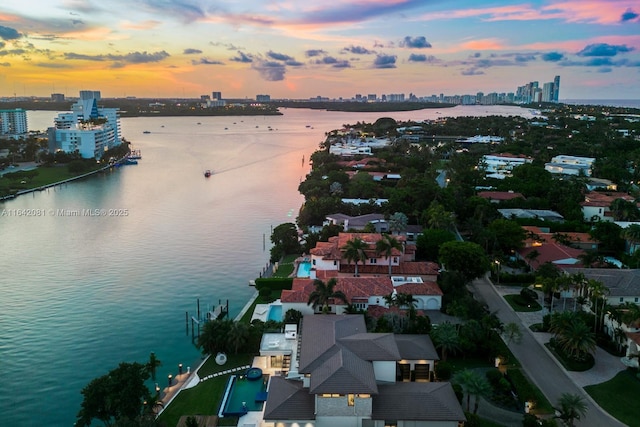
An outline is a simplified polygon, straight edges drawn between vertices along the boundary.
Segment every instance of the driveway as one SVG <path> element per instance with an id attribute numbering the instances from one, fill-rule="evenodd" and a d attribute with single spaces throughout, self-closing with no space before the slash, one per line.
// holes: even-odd
<path id="1" fill-rule="evenodd" d="M 508 323 L 512 322 L 518 324 L 523 332 L 521 343 L 510 342 L 508 345 L 514 356 L 518 358 L 524 370 L 531 380 L 543 393 L 554 406 L 563 392 L 584 396 L 587 407 L 587 412 L 584 418 L 575 422 L 576 426 L 585 427 L 589 426 L 598 427 L 602 426 L 619 427 L 624 425 L 601 409 L 595 402 L 583 389 L 583 385 L 603 382 L 610 379 L 609 375 L 618 368 L 605 367 L 594 368 L 587 373 L 568 373 L 555 359 L 542 344 L 549 337 L 542 334 L 532 332 L 528 327 L 533 318 L 528 314 L 525 323 L 503 298 L 491 281 L 485 277 L 473 281 L 470 287 L 477 299 L 487 304 L 490 311 L 495 312 L 503 323 Z M 602 358 L 605 365 L 610 360 Z M 602 355 L 597 353 L 596 360 Z"/>

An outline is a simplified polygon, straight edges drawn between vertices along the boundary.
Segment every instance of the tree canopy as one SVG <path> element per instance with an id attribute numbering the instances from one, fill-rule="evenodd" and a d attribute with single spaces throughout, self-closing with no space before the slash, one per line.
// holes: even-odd
<path id="1" fill-rule="evenodd" d="M 445 269 L 459 272 L 467 282 L 482 276 L 489 270 L 490 264 L 489 260 L 482 247 L 475 243 L 471 242 L 450 241 L 442 244 L 439 253 L 440 261 L 443 265 Z"/>
<path id="2" fill-rule="evenodd" d="M 144 402 L 150 400 L 151 396 L 149 391 L 144 382 L 149 379 L 150 373 L 147 366 L 139 363 L 123 363 L 116 368 L 112 370 L 107 374 L 92 380 L 81 392 L 84 397 L 81 405 L 81 409 L 77 415 L 76 426 L 90 426 L 93 420 L 99 420 L 106 426 L 111 426 L 120 423 L 132 422 L 140 419 L 144 408 Z"/>

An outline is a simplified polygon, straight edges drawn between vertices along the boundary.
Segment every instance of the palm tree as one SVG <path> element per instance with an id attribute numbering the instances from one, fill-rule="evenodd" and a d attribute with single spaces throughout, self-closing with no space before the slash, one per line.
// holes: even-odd
<path id="1" fill-rule="evenodd" d="M 453 213 L 446 211 L 444 207 L 438 202 L 434 200 L 430 204 L 426 212 L 426 221 L 430 229 L 449 229 L 453 225 L 455 221 Z"/>
<path id="2" fill-rule="evenodd" d="M 557 289 L 557 285 L 556 278 L 544 278 L 542 281 L 542 289 L 545 295 L 550 295 L 550 303 L 549 312 L 551 313 L 553 310 L 554 299 L 554 295 Z"/>
<path id="3" fill-rule="evenodd" d="M 400 241 L 394 237 L 388 234 L 383 234 L 380 240 L 376 241 L 376 254 L 380 255 L 381 254 L 385 256 L 388 260 L 389 272 L 389 276 L 393 275 L 392 274 L 392 254 L 394 249 L 402 251 L 403 247 Z"/>
<path id="4" fill-rule="evenodd" d="M 358 264 L 360 261 L 365 262 L 367 258 L 365 251 L 368 247 L 367 243 L 359 237 L 357 237 L 348 241 L 342 249 L 344 250 L 344 257 L 350 264 L 353 260 L 355 263 L 355 276 L 358 277 Z"/>
<path id="5" fill-rule="evenodd" d="M 636 251 L 640 242 L 640 225 L 636 224 L 632 224 L 625 228 L 623 232 L 623 236 L 628 243 L 628 253 L 631 255 Z"/>
<path id="6" fill-rule="evenodd" d="M 492 387 L 487 378 L 481 373 L 469 369 L 465 369 L 455 374 L 452 380 L 455 383 L 460 385 L 467 398 L 467 413 L 469 410 L 471 396 L 475 396 L 474 405 L 474 409 L 473 413 L 476 414 L 478 409 L 480 397 L 488 397 L 492 392 Z"/>
<path id="7" fill-rule="evenodd" d="M 460 349 L 460 342 L 457 327 L 449 322 L 442 323 L 432 329 L 432 336 L 436 349 L 441 349 L 442 359 L 443 362 L 447 360 L 447 355 L 449 352 L 454 353 Z"/>
<path id="8" fill-rule="evenodd" d="M 338 299 L 347 304 L 349 303 L 345 294 L 341 291 L 334 290 L 337 283 L 336 278 L 331 278 L 326 283 L 319 279 L 315 279 L 313 282 L 316 289 L 309 294 L 308 305 L 312 305 L 315 311 L 317 306 L 322 306 L 322 311 L 325 314 L 329 312 L 329 299 Z"/>
<path id="9" fill-rule="evenodd" d="M 147 368 L 151 376 L 151 378 L 154 382 L 156 379 L 156 371 L 158 367 L 162 364 L 161 362 L 156 356 L 154 352 L 151 352 L 149 357 L 149 361 L 147 363 Z"/>
<path id="10" fill-rule="evenodd" d="M 228 343 L 230 348 L 233 348 L 234 354 L 238 354 L 240 349 L 245 346 L 250 336 L 250 330 L 248 325 L 244 323 L 235 321 L 231 326 L 229 333 L 227 337 Z"/>
<path id="11" fill-rule="evenodd" d="M 595 352 L 596 346 L 596 341 L 595 334 L 590 329 L 582 320 L 575 318 L 565 326 L 563 331 L 558 335 L 557 340 L 558 345 L 569 355 L 578 360 L 583 359 L 585 354 Z"/>
<path id="12" fill-rule="evenodd" d="M 556 408 L 557 413 L 556 417 L 564 421 L 568 426 L 573 427 L 574 425 L 574 420 L 578 420 L 586 414 L 587 410 L 587 405 L 583 397 L 579 395 L 567 393 L 563 393 L 558 400 L 558 408 Z"/>
<path id="13" fill-rule="evenodd" d="M 598 321 L 598 298 L 603 297 L 608 290 L 603 283 L 593 279 L 589 279 L 587 282 L 587 286 L 592 301 L 592 305 L 595 317 L 594 327 L 594 331 L 597 331 Z M 605 298 L 603 298 L 603 309 L 604 305 Z"/>
<path id="14" fill-rule="evenodd" d="M 394 234 L 400 233 L 406 230 L 408 223 L 408 216 L 401 212 L 397 212 L 390 216 L 388 222 L 389 230 Z"/>

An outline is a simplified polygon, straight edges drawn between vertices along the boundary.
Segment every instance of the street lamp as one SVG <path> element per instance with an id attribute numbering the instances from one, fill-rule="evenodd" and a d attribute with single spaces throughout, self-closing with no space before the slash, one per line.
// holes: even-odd
<path id="1" fill-rule="evenodd" d="M 183 367 L 183 365 L 181 362 L 179 365 L 178 363 L 179 375 L 183 374 L 182 373 Z"/>
<path id="2" fill-rule="evenodd" d="M 168 386 L 171 387 L 172 385 L 172 378 L 173 378 L 172 374 L 169 374 L 168 377 Z"/>
<path id="3" fill-rule="evenodd" d="M 497 269 L 497 283 L 499 286 L 500 282 L 500 277 L 501 269 L 501 265 L 499 260 L 495 260 L 495 262 Z"/>

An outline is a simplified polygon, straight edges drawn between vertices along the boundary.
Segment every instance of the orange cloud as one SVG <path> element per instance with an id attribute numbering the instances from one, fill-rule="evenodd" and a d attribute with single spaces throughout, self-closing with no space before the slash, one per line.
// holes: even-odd
<path id="1" fill-rule="evenodd" d="M 481 39 L 467 42 L 460 45 L 460 50 L 502 50 L 506 48 L 506 47 L 500 40 L 496 39 Z"/>

